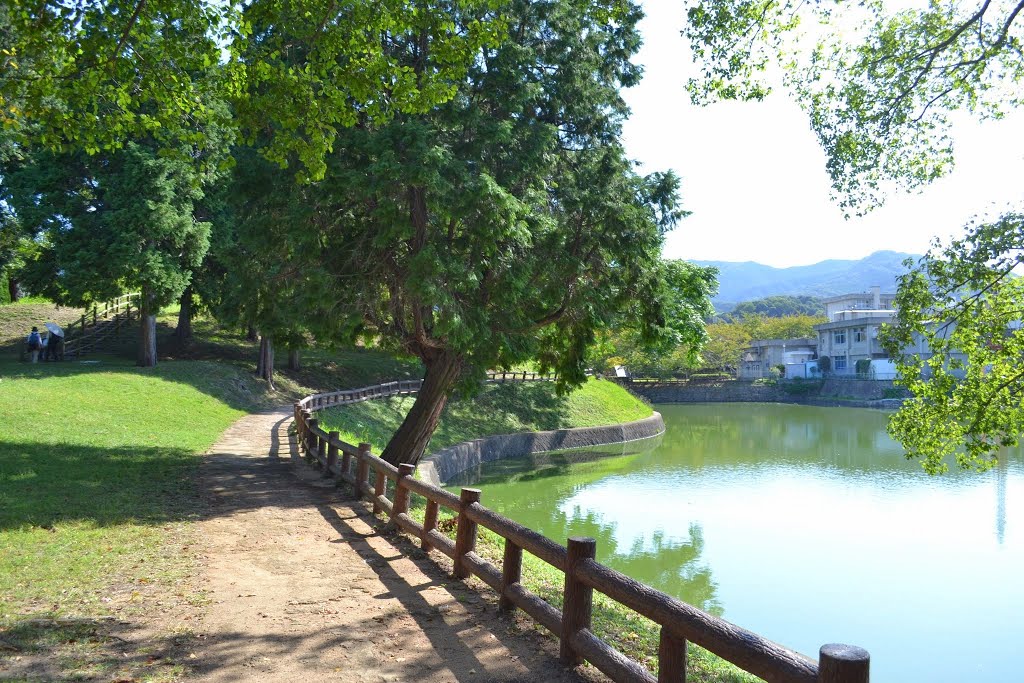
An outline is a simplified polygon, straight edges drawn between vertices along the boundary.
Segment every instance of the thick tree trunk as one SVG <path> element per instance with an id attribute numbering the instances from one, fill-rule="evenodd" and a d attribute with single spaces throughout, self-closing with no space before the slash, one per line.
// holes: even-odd
<path id="1" fill-rule="evenodd" d="M 155 367 L 157 363 L 156 334 L 156 316 L 155 295 L 143 288 L 141 299 L 140 321 L 141 329 L 139 344 L 137 365 L 144 367 Z"/>
<path id="2" fill-rule="evenodd" d="M 461 369 L 461 357 L 448 351 L 440 351 L 433 359 L 425 359 L 426 371 L 422 386 L 412 407 L 401 425 L 383 451 L 381 458 L 394 465 L 405 463 L 416 465 L 422 456 L 435 429 L 451 392 L 458 380 Z"/>
<path id="3" fill-rule="evenodd" d="M 289 370 L 300 370 L 300 352 L 298 348 L 289 349 L 288 358 L 288 364 L 287 366 Z"/>
<path id="4" fill-rule="evenodd" d="M 8 275 L 8 283 L 7 281 L 9 296 L 11 303 L 17 302 L 20 298 L 20 294 L 18 282 L 12 275 Z"/>
<path id="5" fill-rule="evenodd" d="M 274 387 L 273 380 L 274 356 L 272 340 L 265 335 L 260 337 L 260 343 L 259 356 L 257 366 L 257 376 L 262 379 L 266 380 L 272 389 Z"/>
<path id="6" fill-rule="evenodd" d="M 180 306 L 177 326 L 175 332 L 175 337 L 180 341 L 184 341 L 192 338 L 193 291 L 191 285 L 185 289 L 180 298 Z"/>

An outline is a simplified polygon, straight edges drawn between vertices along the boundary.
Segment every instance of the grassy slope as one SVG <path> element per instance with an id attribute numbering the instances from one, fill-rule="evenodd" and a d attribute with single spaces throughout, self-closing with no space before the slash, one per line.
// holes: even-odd
<path id="1" fill-rule="evenodd" d="M 552 384 L 543 382 L 520 384 L 487 385 L 478 396 L 471 399 L 453 399 L 446 407 L 439 426 L 430 443 L 429 450 L 435 450 L 464 441 L 485 436 L 518 432 L 605 425 L 641 419 L 651 415 L 651 407 L 612 382 L 591 380 L 579 390 L 562 397 L 555 395 Z M 399 425 L 414 401 L 410 396 L 377 401 L 370 401 L 320 412 L 321 427 L 340 431 L 342 439 L 351 443 L 368 442 L 379 451 Z"/>

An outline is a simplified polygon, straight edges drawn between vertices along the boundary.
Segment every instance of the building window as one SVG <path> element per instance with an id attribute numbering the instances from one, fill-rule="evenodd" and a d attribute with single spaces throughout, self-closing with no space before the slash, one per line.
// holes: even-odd
<path id="1" fill-rule="evenodd" d="M 854 342 L 858 342 L 858 343 L 867 341 L 866 328 L 863 327 L 854 329 Z"/>
<path id="2" fill-rule="evenodd" d="M 844 356 L 833 356 L 833 369 L 836 371 L 841 371 L 847 369 L 847 358 L 844 354 Z"/>
<path id="3" fill-rule="evenodd" d="M 833 344 L 845 344 L 845 330 L 837 330 L 833 332 Z"/>

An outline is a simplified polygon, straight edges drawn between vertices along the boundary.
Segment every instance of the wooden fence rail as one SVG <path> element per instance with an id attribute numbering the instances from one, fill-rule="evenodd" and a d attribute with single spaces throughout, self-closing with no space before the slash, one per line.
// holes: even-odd
<path id="1" fill-rule="evenodd" d="M 352 445 L 340 440 L 337 432 L 325 432 L 314 417 L 315 411 L 329 406 L 415 392 L 421 382 L 409 380 L 350 390 L 310 396 L 294 404 L 297 440 L 306 454 L 323 468 L 325 476 L 333 476 L 350 485 L 379 512 L 388 514 L 388 524 L 418 538 L 423 551 L 437 550 L 453 560 L 455 577 L 466 578 L 473 574 L 497 592 L 502 610 L 520 609 L 559 638 L 561 659 L 572 665 L 588 661 L 618 683 L 685 683 L 687 642 L 693 642 L 770 683 L 869 683 L 869 655 L 863 648 L 829 643 L 821 647 L 818 662 L 654 589 L 596 561 L 596 540 L 589 538 L 572 538 L 562 545 L 483 506 L 479 489 L 463 488 L 459 496 L 414 478 L 412 465 L 395 467 L 372 454 L 370 444 Z M 657 676 L 590 631 L 594 590 L 658 624 L 661 628 Z M 559 610 L 524 587 L 521 581 L 522 557 L 524 550 L 565 574 L 563 610 Z M 475 553 L 477 531 L 482 525 L 506 541 L 500 568 Z M 437 518 L 440 507 L 454 512 L 457 518 L 454 540 L 437 530 Z M 408 514 L 411 493 L 426 498 L 426 513 L 422 525 Z M 490 381 L 534 381 L 538 379 L 507 377 Z M 393 500 L 386 497 L 388 480 L 394 483 Z"/>
<path id="2" fill-rule="evenodd" d="M 95 349 L 96 343 L 106 338 L 111 332 L 108 326 L 113 325 L 112 334 L 118 334 L 122 323 L 130 321 L 139 315 L 139 293 L 129 293 L 103 303 L 95 303 L 81 315 L 80 319 L 69 324 L 65 329 L 64 356 L 80 356 L 89 351 Z"/>

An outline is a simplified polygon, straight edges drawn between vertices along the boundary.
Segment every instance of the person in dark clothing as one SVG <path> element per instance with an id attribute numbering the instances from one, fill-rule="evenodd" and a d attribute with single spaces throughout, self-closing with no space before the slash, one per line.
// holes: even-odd
<path id="1" fill-rule="evenodd" d="M 35 363 L 38 361 L 40 351 L 42 348 L 42 340 L 37 327 L 33 326 L 30 333 L 27 338 L 26 342 L 28 351 L 30 356 L 30 362 Z"/>
<path id="2" fill-rule="evenodd" d="M 55 332 L 51 330 L 47 337 L 47 341 L 45 349 L 44 360 L 49 360 L 56 361 L 61 359 L 63 354 L 63 337 Z"/>

